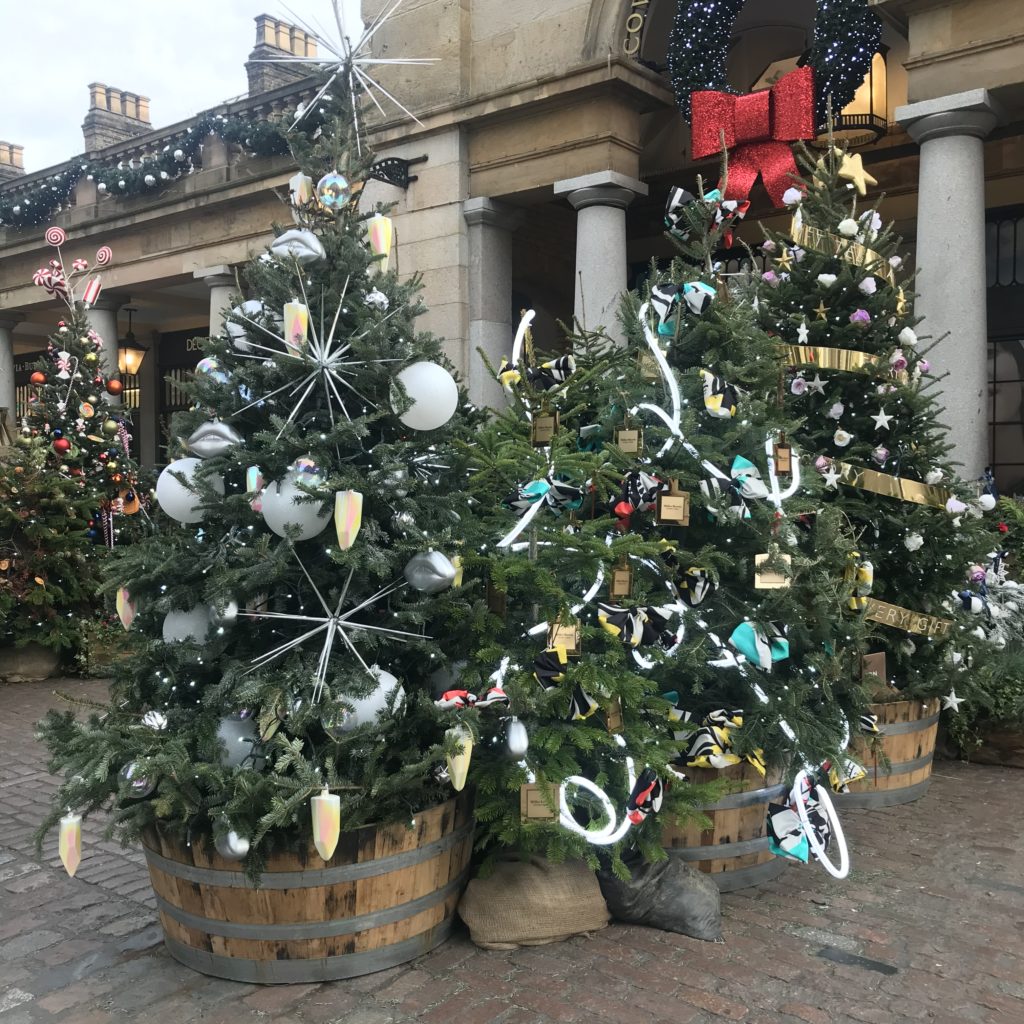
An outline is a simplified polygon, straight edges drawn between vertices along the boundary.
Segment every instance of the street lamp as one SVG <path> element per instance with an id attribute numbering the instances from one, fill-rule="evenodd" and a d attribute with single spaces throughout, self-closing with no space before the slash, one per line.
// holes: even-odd
<path id="1" fill-rule="evenodd" d="M 137 310 L 133 307 L 125 306 L 129 316 L 128 329 L 124 337 L 118 344 L 118 366 L 120 374 L 133 376 L 138 373 L 147 350 L 137 343 L 132 328 L 132 314 Z"/>

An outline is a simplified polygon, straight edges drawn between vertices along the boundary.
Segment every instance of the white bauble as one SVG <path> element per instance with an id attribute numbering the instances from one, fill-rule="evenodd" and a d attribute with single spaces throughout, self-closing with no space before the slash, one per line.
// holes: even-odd
<path id="1" fill-rule="evenodd" d="M 340 732 L 347 732 L 361 725 L 375 722 L 378 716 L 385 708 L 392 694 L 398 690 L 394 706 L 396 710 L 405 702 L 405 692 L 396 676 L 373 665 L 369 671 L 378 679 L 378 686 L 369 696 L 360 698 L 343 697 L 344 702 L 352 708 L 345 716 L 344 720 L 336 725 Z"/>
<path id="2" fill-rule="evenodd" d="M 446 423 L 454 414 L 458 405 L 458 387 L 450 373 L 440 365 L 425 360 L 412 364 L 397 375 L 413 405 L 399 417 L 405 425 L 415 430 L 426 431 L 437 429 Z"/>
<path id="3" fill-rule="evenodd" d="M 209 615 L 211 623 L 220 626 L 232 625 L 236 622 L 239 610 L 238 602 L 230 600 L 222 606 L 213 604 L 209 606 Z"/>
<path id="4" fill-rule="evenodd" d="M 996 498 L 991 494 L 981 494 L 978 499 L 978 505 L 984 512 L 992 511 L 996 506 Z"/>
<path id="5" fill-rule="evenodd" d="M 192 641 L 201 643 L 205 640 L 210 627 L 210 611 L 208 606 L 198 605 L 188 611 L 173 611 L 168 613 L 163 620 L 162 635 L 165 643 Z"/>
<path id="6" fill-rule="evenodd" d="M 232 830 L 230 830 L 215 840 L 215 849 L 220 856 L 227 860 L 241 861 L 249 853 L 250 843 L 248 839 Z"/>
<path id="7" fill-rule="evenodd" d="M 201 459 L 189 457 L 177 460 L 171 463 L 161 472 L 156 485 L 156 498 L 163 511 L 170 517 L 183 524 L 199 523 L 203 517 L 200 495 L 192 485 L 197 469 L 204 464 Z M 204 477 L 205 482 L 222 497 L 226 491 L 223 477 L 213 474 Z M 184 484 L 177 479 L 174 474 L 180 474 L 189 484 Z"/>
<path id="8" fill-rule="evenodd" d="M 529 747 L 528 733 L 525 726 L 516 717 L 512 717 L 507 724 L 506 733 L 507 750 L 510 756 L 518 759 L 524 757 Z"/>
<path id="9" fill-rule="evenodd" d="M 264 489 L 262 496 L 262 513 L 269 528 L 280 537 L 287 537 L 287 527 L 298 527 L 298 540 L 313 538 L 323 531 L 332 518 L 332 508 L 309 498 L 308 494 L 298 487 L 293 476 L 289 475 L 281 482 L 271 484 Z"/>
<path id="10" fill-rule="evenodd" d="M 259 735 L 256 724 L 252 718 L 239 713 L 221 719 L 218 729 L 217 736 L 224 748 L 219 757 L 220 763 L 226 767 L 236 767 L 244 763 L 259 771 L 266 760 L 258 753 Z"/>
<path id="11" fill-rule="evenodd" d="M 226 320 L 224 326 L 226 332 L 234 348 L 241 352 L 250 352 L 252 339 L 249 334 L 250 329 L 258 336 L 260 332 L 254 326 L 236 322 L 231 320 Z M 265 311 L 264 304 L 260 300 L 251 299 L 232 309 L 232 313 L 243 316 L 251 320 L 263 315 Z M 260 343 L 266 345 L 267 341 L 265 337 Z M 279 318 L 275 316 L 275 322 Z"/>

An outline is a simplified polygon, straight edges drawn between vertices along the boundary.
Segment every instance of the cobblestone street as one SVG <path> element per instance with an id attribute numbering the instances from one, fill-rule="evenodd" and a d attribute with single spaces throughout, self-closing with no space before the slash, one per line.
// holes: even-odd
<path id="1" fill-rule="evenodd" d="M 940 762 L 930 792 L 916 804 L 878 811 L 848 811 L 843 815 L 855 865 L 849 880 L 834 883 L 821 869 L 792 867 L 773 884 L 723 897 L 725 943 L 713 945 L 658 931 L 614 925 L 590 938 L 514 952 L 480 952 L 461 931 L 443 947 L 413 963 L 344 983 L 263 988 L 206 978 L 177 964 L 164 952 L 142 856 L 101 840 L 96 823 L 85 825 L 83 863 L 75 880 L 65 876 L 51 836 L 42 863 L 33 854 L 32 832 L 42 818 L 53 786 L 32 726 L 55 700 L 53 683 L 0 687 L 0 1024 L 103 1024 L 111 1022 L 242 1024 L 249 1021 L 363 1024 L 414 1021 L 450 1024 L 541 1024 L 551 1021 L 700 1024 L 733 1020 L 757 1024 L 885 1024 L 900 1022 L 1019 1024 L 1024 1020 L 1024 845 L 1020 825 L 1024 772 Z M 103 697 L 102 684 L 68 680 L 63 687 L 78 696 Z"/>

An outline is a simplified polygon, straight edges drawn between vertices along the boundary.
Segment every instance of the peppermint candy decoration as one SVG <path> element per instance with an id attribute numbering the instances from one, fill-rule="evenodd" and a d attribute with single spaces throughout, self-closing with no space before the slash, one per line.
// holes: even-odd
<path id="1" fill-rule="evenodd" d="M 112 261 L 112 249 L 108 246 L 104 245 L 97 250 L 95 262 L 99 266 L 106 266 Z"/>
<path id="2" fill-rule="evenodd" d="M 88 261 L 82 258 L 76 258 L 72 264 L 72 268 L 73 272 L 85 272 L 88 268 Z"/>
<path id="3" fill-rule="evenodd" d="M 66 241 L 66 234 L 64 230 L 57 226 L 50 226 L 45 233 L 45 240 L 47 244 L 57 247 L 63 245 Z"/>

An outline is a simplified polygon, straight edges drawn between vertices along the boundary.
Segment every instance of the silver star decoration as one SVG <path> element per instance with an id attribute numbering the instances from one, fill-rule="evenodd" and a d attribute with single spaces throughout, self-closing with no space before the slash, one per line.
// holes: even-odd
<path id="1" fill-rule="evenodd" d="M 352 42 L 339 6 L 339 0 L 330 0 L 337 32 L 337 39 L 328 38 L 333 34 L 321 28 L 319 32 L 286 7 L 293 21 L 310 34 L 326 52 L 321 56 L 291 56 L 276 58 L 262 58 L 260 62 L 293 64 L 302 63 L 326 67 L 330 72 L 329 77 L 310 102 L 297 113 L 291 126 L 292 130 L 301 122 L 308 112 L 314 109 L 339 77 L 347 80 L 356 132 L 357 149 L 361 150 L 358 92 L 362 88 L 383 116 L 385 111 L 374 92 L 378 92 L 417 124 L 422 124 L 407 108 L 373 78 L 367 69 L 377 65 L 425 65 L 436 63 L 440 58 L 375 58 L 370 55 L 370 44 L 375 34 L 395 12 L 404 0 L 398 0 L 389 8 L 385 8 L 362 32 L 356 42 Z"/>
<path id="2" fill-rule="evenodd" d="M 407 585 L 404 579 L 391 583 L 346 611 L 342 612 L 355 569 L 351 569 L 333 611 L 293 548 L 292 552 L 321 604 L 323 615 L 308 615 L 267 611 L 239 612 L 239 616 L 314 624 L 307 631 L 264 654 L 252 659 L 249 673 L 263 668 L 289 651 L 322 634 L 321 650 L 314 676 L 315 685 L 312 696 L 314 704 L 320 700 L 325 683 L 335 640 L 340 640 L 368 673 L 370 668 L 357 650 L 350 633 L 369 632 L 380 634 L 403 643 L 411 639 L 424 639 L 423 635 L 376 625 L 353 621 L 351 617 Z"/>
<path id="3" fill-rule="evenodd" d="M 891 414 L 886 414 L 884 407 L 880 409 L 879 414 L 875 414 L 871 417 L 875 422 L 875 430 L 889 430 L 890 421 L 894 418 Z"/>
<path id="4" fill-rule="evenodd" d="M 805 321 L 802 321 L 797 331 L 798 343 L 801 344 L 806 344 L 808 340 L 809 330 Z"/>
<path id="5" fill-rule="evenodd" d="M 834 465 L 830 465 L 827 470 L 823 475 L 825 486 L 829 489 L 837 489 L 840 481 L 840 472 L 836 469 Z"/>
<path id="6" fill-rule="evenodd" d="M 954 687 L 950 693 L 942 698 L 942 703 L 943 709 L 947 709 L 957 713 L 959 712 L 959 706 L 966 699 L 957 697 Z"/>
<path id="7" fill-rule="evenodd" d="M 814 379 L 807 382 L 807 388 L 809 392 L 815 392 L 823 396 L 825 392 L 825 384 L 826 382 L 821 379 L 820 374 L 816 373 Z"/>
<path id="8" fill-rule="evenodd" d="M 251 339 L 246 340 L 248 347 L 264 354 L 234 352 L 235 357 L 265 362 L 269 355 L 274 359 L 294 362 L 306 371 L 298 380 L 291 380 L 280 387 L 250 402 L 237 412 L 244 412 L 285 391 L 292 397 L 300 395 L 277 436 L 279 439 L 286 428 L 296 417 L 307 399 L 319 385 L 323 391 L 331 424 L 336 425 L 335 404 L 346 419 L 351 420 L 342 394 L 346 389 L 368 406 L 376 405 L 347 380 L 347 376 L 355 376 L 355 368 L 366 365 L 368 361 L 347 359 L 352 346 L 334 335 L 344 306 L 348 283 L 347 279 L 329 330 L 325 325 L 322 302 L 319 332 L 311 316 L 309 320 L 309 338 L 305 345 L 293 345 L 281 335 L 240 313 L 234 314 L 267 337 L 281 344 L 284 349 L 261 344 Z M 296 272 L 305 305 L 310 306 L 304 287 L 302 270 L 296 260 Z M 393 311 L 369 328 L 374 329 L 400 310 Z M 386 359 L 372 362 L 395 362 L 400 360 Z M 357 338 L 365 337 L 370 331 L 366 331 Z"/>

